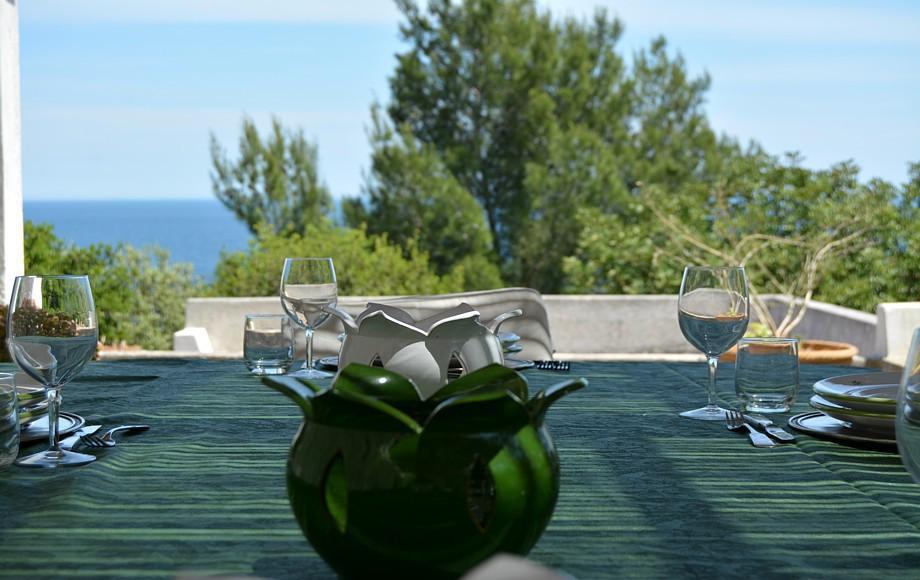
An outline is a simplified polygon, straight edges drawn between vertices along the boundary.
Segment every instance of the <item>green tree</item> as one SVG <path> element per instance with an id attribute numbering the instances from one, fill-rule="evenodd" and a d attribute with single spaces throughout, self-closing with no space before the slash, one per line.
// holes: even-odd
<path id="1" fill-rule="evenodd" d="M 421 144 L 404 125 L 398 133 L 381 118 L 376 107 L 373 112 L 374 125 L 372 132 L 373 148 L 371 174 L 366 186 L 366 206 L 360 200 L 352 201 L 346 213 L 351 225 L 356 227 L 365 224 L 369 235 L 385 234 L 391 242 L 398 244 L 407 252 L 415 247 L 428 253 L 432 266 L 439 275 L 447 274 L 461 261 L 490 255 L 492 242 L 483 211 L 475 199 L 457 182 L 431 147 Z M 497 268 L 487 260 L 480 259 L 478 267 L 487 270 L 487 278 L 500 283 Z M 469 282 L 475 286 L 482 283 Z"/>
<path id="2" fill-rule="evenodd" d="M 239 143 L 239 158 L 235 161 L 229 159 L 215 136 L 211 134 L 212 188 L 215 196 L 242 221 L 246 223 L 253 234 L 265 225 L 276 233 L 304 232 L 308 226 L 325 224 L 332 206 L 331 195 L 319 179 L 317 147 L 307 141 L 302 130 L 285 130 L 277 118 L 273 118 L 271 131 L 263 142 L 252 119 L 243 118 L 242 133 Z"/>
<path id="3" fill-rule="evenodd" d="M 423 11 L 413 0 L 398 1 L 405 20 L 400 32 L 410 48 L 398 56 L 398 66 L 390 82 L 392 94 L 387 115 L 400 135 L 410 135 L 421 144 L 402 158 L 390 160 L 386 173 L 399 176 L 400 169 L 422 165 L 412 157 L 436 155 L 446 172 L 430 172 L 425 186 L 434 189 L 432 180 L 454 183 L 479 202 L 492 235 L 493 253 L 508 281 L 552 292 L 566 287 L 561 272 L 564 258 L 577 250 L 579 229 L 573 218 L 582 211 L 619 215 L 631 223 L 648 216 L 635 213 L 641 184 L 658 183 L 675 188 L 691 181 L 710 180 L 732 145 L 720 143 L 709 127 L 702 108 L 709 77 L 692 78 L 681 56 L 671 56 L 662 38 L 636 55 L 631 69 L 616 50 L 623 26 L 600 10 L 592 20 L 552 19 L 550 12 L 538 10 L 533 0 L 435 0 Z M 378 179 L 374 203 L 379 215 L 387 212 L 380 208 L 399 198 L 393 189 L 419 177 L 405 169 L 402 182 Z M 384 221 L 379 229 L 393 235 L 396 226 Z"/>
<path id="4" fill-rule="evenodd" d="M 913 228 L 906 226 L 917 214 L 910 206 L 910 185 L 901 190 L 878 180 L 863 185 L 857 180 L 858 167 L 844 162 L 822 171 L 803 168 L 797 155 L 775 158 L 754 147 L 724 164 L 720 176 L 713 183 L 699 182 L 677 193 L 662 187 L 648 187 L 643 196 L 643 211 L 657 218 L 637 227 L 617 215 L 578 214 L 583 228 L 576 253 L 564 263 L 571 291 L 674 293 L 682 266 L 693 263 L 739 263 L 746 264 L 752 287 L 760 292 L 782 294 L 797 298 L 818 298 L 853 307 L 872 309 L 888 287 L 888 296 L 898 296 L 898 287 L 911 287 L 910 272 L 917 270 L 904 259 L 902 249 L 912 244 Z M 789 319 L 779 319 L 773 331 L 788 332 L 799 310 L 794 308 Z"/>

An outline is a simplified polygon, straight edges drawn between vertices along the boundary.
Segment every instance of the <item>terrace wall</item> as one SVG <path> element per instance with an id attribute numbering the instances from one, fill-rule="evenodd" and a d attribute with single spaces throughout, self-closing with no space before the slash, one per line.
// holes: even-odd
<path id="1" fill-rule="evenodd" d="M 673 295 L 545 295 L 544 299 L 557 356 L 563 358 L 608 358 L 619 355 L 692 355 L 699 354 L 683 338 L 677 322 L 677 297 Z M 242 356 L 243 317 L 249 313 L 283 313 L 277 297 L 255 298 L 194 298 L 187 301 L 185 340 L 176 339 L 176 351 L 199 352 L 200 339 L 188 338 L 197 332 L 199 336 L 206 335 L 215 356 Z M 866 359 L 884 359 L 888 354 L 888 343 L 892 341 L 878 334 L 878 316 L 826 303 L 811 301 L 804 319 L 795 331 L 795 335 L 802 338 L 846 341 L 855 344 Z M 319 355 L 338 352 L 336 336 L 341 329 L 329 327 L 318 333 L 315 346 Z M 370 301 L 380 297 L 340 297 L 340 306 L 355 315 Z M 767 301 L 773 316 L 781 316 L 787 304 L 785 297 L 767 296 Z M 920 313 L 920 303 L 910 303 L 908 310 Z M 885 327 L 901 329 L 890 320 Z M 884 315 L 886 305 L 881 305 L 878 312 Z M 903 318 L 903 308 L 896 311 Z"/>

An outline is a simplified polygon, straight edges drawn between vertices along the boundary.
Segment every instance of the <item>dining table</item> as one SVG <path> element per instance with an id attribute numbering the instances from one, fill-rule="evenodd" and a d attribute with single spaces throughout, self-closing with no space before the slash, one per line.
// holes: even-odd
<path id="1" fill-rule="evenodd" d="M 586 377 L 589 386 L 559 401 L 546 419 L 562 465 L 560 491 L 553 517 L 528 559 L 576 578 L 712 578 L 920 577 L 920 486 L 912 481 L 893 446 L 859 446 L 797 432 L 796 442 L 756 449 L 744 434 L 728 431 L 723 423 L 682 419 L 677 412 L 696 407 L 705 399 L 706 368 L 701 362 L 573 362 L 567 372 L 532 369 L 521 371 L 532 391 L 572 377 Z M 11 466 L 0 470 L 0 577 L 164 578 L 224 575 L 269 578 L 335 578 L 334 573 L 304 539 L 289 506 L 285 484 L 287 450 L 303 418 L 297 406 L 248 373 L 241 360 L 157 360 L 93 361 L 63 391 L 63 410 L 105 426 L 144 423 L 150 431 L 121 438 L 116 447 L 82 450 L 98 458 L 85 466 L 44 470 Z M 778 424 L 806 410 L 813 382 L 833 376 L 867 371 L 853 367 L 801 365 L 798 397 L 791 412 L 773 416 Z M 734 391 L 731 365 L 723 365 L 716 392 L 729 399 Z M 42 448 L 40 443 L 21 449 L 21 454 Z"/>

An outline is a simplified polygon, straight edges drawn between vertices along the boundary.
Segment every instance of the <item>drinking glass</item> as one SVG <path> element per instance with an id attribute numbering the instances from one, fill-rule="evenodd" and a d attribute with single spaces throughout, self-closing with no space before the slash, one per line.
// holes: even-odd
<path id="1" fill-rule="evenodd" d="M 901 460 L 915 481 L 920 483 L 920 327 L 914 333 L 912 343 L 905 364 L 899 388 L 896 418 L 896 439 Z"/>
<path id="2" fill-rule="evenodd" d="M 724 420 L 726 411 L 715 404 L 715 391 L 718 357 L 733 346 L 743 335 L 747 327 L 749 318 L 749 301 L 746 277 L 743 267 L 707 267 L 687 266 L 684 271 L 678 303 L 678 315 L 680 328 L 686 339 L 707 357 L 709 380 L 707 386 L 708 402 L 705 407 L 680 413 L 682 417 L 700 420 Z"/>
<path id="3" fill-rule="evenodd" d="M 735 366 L 735 382 L 736 394 L 747 411 L 765 413 L 779 413 L 789 411 L 797 393 L 799 380 L 798 339 L 792 338 L 743 338 L 738 342 Z"/>
<path id="4" fill-rule="evenodd" d="M 337 305 L 337 284 L 332 258 L 286 258 L 284 264 L 281 280 L 280 293 L 283 308 L 293 322 L 304 329 L 306 340 L 306 360 L 302 368 L 287 375 L 310 379 L 331 378 L 332 374 L 313 368 L 313 336 L 315 329 L 322 325 L 330 316 L 322 308 Z"/>
<path id="5" fill-rule="evenodd" d="M 284 374 L 293 362 L 293 354 L 294 346 L 291 322 L 288 316 L 284 315 L 263 314 L 255 315 L 246 315 L 244 329 L 244 362 L 252 374 L 261 375 L 271 375 Z"/>
<path id="6" fill-rule="evenodd" d="M 94 460 L 95 456 L 61 450 L 58 444 L 58 420 L 62 388 L 81 371 L 95 353 L 98 339 L 97 317 L 88 276 L 19 276 L 14 282 L 7 323 L 7 337 L 10 354 L 18 366 L 28 375 L 45 387 L 48 401 L 49 449 L 18 459 L 17 465 L 35 467 L 55 467 L 86 464 Z"/>
<path id="7" fill-rule="evenodd" d="M 18 419 L 17 402 L 17 395 L 13 373 L 0 373 L 0 469 L 12 464 L 18 455 L 20 438 L 20 427 Z"/>

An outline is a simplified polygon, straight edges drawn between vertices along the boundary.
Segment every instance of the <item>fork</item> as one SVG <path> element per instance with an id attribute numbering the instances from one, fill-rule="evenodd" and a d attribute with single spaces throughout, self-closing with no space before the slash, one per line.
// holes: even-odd
<path id="1" fill-rule="evenodd" d="M 733 410 L 727 410 L 725 414 L 726 418 L 726 426 L 729 430 L 736 431 L 746 428 L 751 442 L 756 447 L 774 447 L 776 444 L 772 439 L 763 433 L 757 430 L 746 422 L 743 416 L 739 411 Z"/>
<path id="2" fill-rule="evenodd" d="M 89 447 L 112 447 L 116 445 L 114 435 L 119 432 L 124 431 L 128 434 L 136 434 L 150 429 L 149 425 L 125 425 L 110 429 L 100 436 L 95 434 L 91 434 L 85 435 L 80 438 L 81 443 Z"/>

